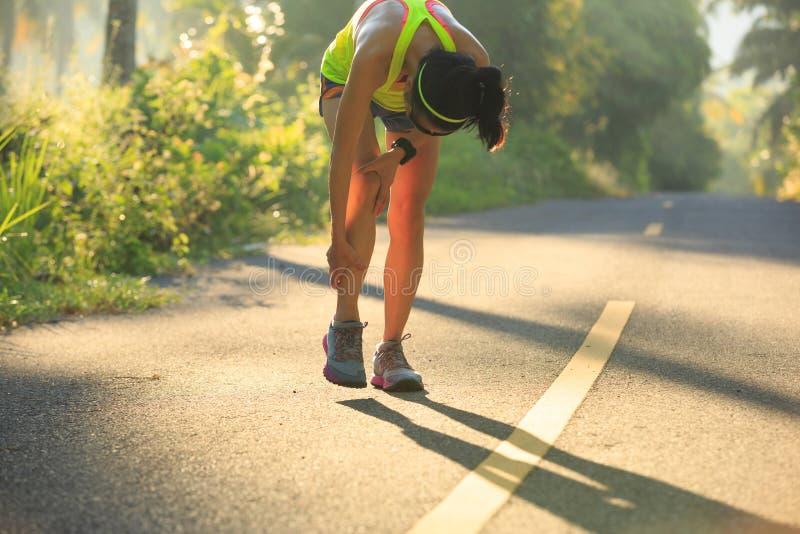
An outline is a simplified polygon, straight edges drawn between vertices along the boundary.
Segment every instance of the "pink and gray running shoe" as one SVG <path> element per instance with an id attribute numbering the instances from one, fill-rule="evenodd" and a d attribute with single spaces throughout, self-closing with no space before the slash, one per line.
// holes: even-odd
<path id="1" fill-rule="evenodd" d="M 362 333 L 367 324 L 356 321 L 348 321 L 334 327 L 332 322 L 328 331 L 322 341 L 327 359 L 323 372 L 326 379 L 335 384 L 346 387 L 356 387 L 361 388 L 366 387 L 366 378 L 362 348 Z"/>
<path id="2" fill-rule="evenodd" d="M 411 336 L 407 334 L 399 341 L 387 341 L 377 345 L 373 361 L 374 375 L 371 380 L 371 384 L 386 391 L 402 392 L 419 391 L 424 389 L 421 377 L 409 364 L 403 352 L 402 342 Z"/>

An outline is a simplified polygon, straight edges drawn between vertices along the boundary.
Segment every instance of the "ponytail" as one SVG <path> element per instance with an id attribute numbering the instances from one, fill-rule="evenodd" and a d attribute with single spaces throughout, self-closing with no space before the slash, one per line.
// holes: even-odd
<path id="1" fill-rule="evenodd" d="M 498 150 L 504 146 L 507 128 L 505 122 L 507 107 L 506 91 L 504 86 L 500 69 L 493 66 L 477 68 L 475 76 L 475 83 L 478 84 L 480 97 L 475 113 L 479 136 L 490 152 Z"/>

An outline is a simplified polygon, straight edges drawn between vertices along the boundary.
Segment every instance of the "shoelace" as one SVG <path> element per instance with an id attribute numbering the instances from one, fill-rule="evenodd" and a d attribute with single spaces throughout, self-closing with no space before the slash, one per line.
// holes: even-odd
<path id="1" fill-rule="evenodd" d="M 341 362 L 350 360 L 359 361 L 363 361 L 362 342 L 362 336 L 363 328 L 367 326 L 365 322 L 362 326 L 342 327 L 334 329 L 335 349 L 335 353 L 334 360 Z"/>
<path id="2" fill-rule="evenodd" d="M 400 341 L 395 342 L 391 344 L 386 345 L 380 349 L 378 356 L 385 370 L 393 370 L 403 368 L 408 369 L 412 369 L 408 363 L 403 353 L 402 342 L 411 337 L 410 332 L 402 337 Z"/>

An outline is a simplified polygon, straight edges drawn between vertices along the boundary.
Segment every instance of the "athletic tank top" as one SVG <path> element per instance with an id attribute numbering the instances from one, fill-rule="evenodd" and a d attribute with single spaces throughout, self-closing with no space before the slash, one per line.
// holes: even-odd
<path id="1" fill-rule="evenodd" d="M 434 10 L 434 6 L 447 7 L 437 0 L 371 0 L 363 3 L 358 9 L 343 30 L 339 32 L 324 54 L 320 72 L 331 81 L 344 84 L 347 80 L 354 56 L 354 34 L 360 23 L 374 6 L 384 1 L 399 1 L 405 8 L 402 29 L 394 50 L 387 80 L 373 95 L 372 100 L 387 110 L 401 112 L 405 110 L 403 94 L 406 80 L 400 75 L 407 50 L 417 29 L 424 21 L 428 21 L 441 42 L 445 51 L 453 52 L 457 50 L 450 29 L 445 22 Z"/>

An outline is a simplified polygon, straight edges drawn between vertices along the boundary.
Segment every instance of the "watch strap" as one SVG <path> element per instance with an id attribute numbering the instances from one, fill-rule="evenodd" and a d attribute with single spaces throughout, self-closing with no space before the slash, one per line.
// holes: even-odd
<path id="1" fill-rule="evenodd" d="M 416 156 L 417 152 L 411 141 L 404 137 L 400 137 L 393 142 L 391 146 L 392 149 L 399 148 L 405 152 L 404 156 L 399 163 L 401 165 L 405 164 Z"/>

